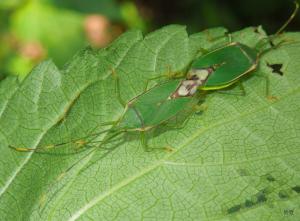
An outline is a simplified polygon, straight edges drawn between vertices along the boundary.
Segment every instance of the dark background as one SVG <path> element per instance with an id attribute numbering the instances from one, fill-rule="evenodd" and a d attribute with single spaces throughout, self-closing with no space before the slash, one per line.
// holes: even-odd
<path id="1" fill-rule="evenodd" d="M 220 26 L 226 27 L 231 32 L 239 30 L 246 27 L 262 25 L 269 35 L 275 33 L 289 17 L 295 8 L 294 2 L 287 0 L 253 0 L 249 1 L 233 0 L 139 0 L 132 1 L 126 0 L 7 0 L 0 0 L 0 79 L 9 74 L 17 75 L 23 78 L 36 64 L 50 57 L 60 69 L 77 51 L 88 45 L 98 48 L 105 47 L 114 39 L 127 30 L 132 29 L 142 30 L 145 34 L 169 24 L 181 24 L 186 26 L 189 33 L 199 32 L 205 29 Z M 300 31 L 300 17 L 299 12 L 295 18 L 284 31 Z"/>
<path id="2" fill-rule="evenodd" d="M 153 30 L 164 25 L 172 23 L 185 24 L 191 32 L 197 31 L 216 26 L 223 26 L 227 28 L 231 31 L 235 31 L 248 26 L 256 26 L 262 24 L 268 33 L 274 33 L 286 21 L 293 11 L 295 6 L 293 1 L 281 0 L 253 0 L 249 1 L 233 0 L 176 0 L 172 1 L 168 0 L 153 0 L 149 1 L 145 0 L 138 0 L 137 2 L 142 8 L 144 7 L 150 11 Z M 293 22 L 288 26 L 287 30 L 299 31 L 300 23 L 300 16 L 298 14 Z"/>

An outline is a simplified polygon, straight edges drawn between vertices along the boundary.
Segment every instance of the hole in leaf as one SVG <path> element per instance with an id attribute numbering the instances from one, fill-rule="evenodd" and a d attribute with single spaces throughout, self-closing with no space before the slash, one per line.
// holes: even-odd
<path id="1" fill-rule="evenodd" d="M 281 67 L 282 69 L 283 64 L 277 63 L 279 64 L 274 63 L 276 64 L 271 64 L 267 62 L 267 66 L 272 69 L 272 73 L 276 73 L 280 75 L 281 76 L 283 76 L 284 73 L 281 71 Z"/>

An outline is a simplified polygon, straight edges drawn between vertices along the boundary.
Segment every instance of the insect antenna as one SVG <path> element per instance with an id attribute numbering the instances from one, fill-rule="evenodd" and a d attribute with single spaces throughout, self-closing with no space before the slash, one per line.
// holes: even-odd
<path id="1" fill-rule="evenodd" d="M 293 20 L 297 13 L 299 9 L 299 3 L 296 1 L 294 1 L 295 7 L 293 12 L 286 22 L 282 25 L 280 29 L 274 34 L 274 38 L 275 37 L 281 34 L 284 30 L 290 23 Z"/>
<path id="2" fill-rule="evenodd" d="M 294 10 L 290 16 L 287 21 L 285 21 L 283 25 L 276 31 L 276 33 L 269 36 L 263 38 L 257 43 L 255 48 L 259 51 L 259 56 L 260 56 L 273 49 L 277 48 L 288 41 L 289 40 L 283 40 L 278 43 L 275 45 L 273 42 L 273 40 L 281 34 L 282 34 L 285 29 L 291 22 L 295 17 L 298 12 L 299 8 L 299 4 L 298 1 L 294 1 L 295 6 Z M 271 47 L 266 49 L 264 49 L 266 45 L 271 45 Z"/>
<path id="3" fill-rule="evenodd" d="M 99 144 L 96 146 L 90 151 L 86 154 L 84 155 L 76 161 L 62 173 L 59 177 L 71 170 L 73 167 L 81 161 L 88 157 L 90 154 L 99 148 L 103 145 L 108 143 L 109 142 L 114 138 L 123 133 L 127 131 L 125 130 L 118 130 L 111 132 L 113 131 L 108 132 L 108 133 L 104 139 L 100 141 L 92 141 L 87 144 L 89 144 L 93 143 L 94 144 Z"/>
<path id="4" fill-rule="evenodd" d="M 100 135 L 104 133 L 110 132 L 114 130 L 114 125 L 113 127 L 99 132 L 89 134 L 83 137 L 74 139 L 67 141 L 59 143 L 53 144 L 49 144 L 44 146 L 33 148 L 23 147 L 19 147 L 12 145 L 9 144 L 8 147 L 17 151 L 22 152 L 31 152 L 44 153 L 51 154 L 47 151 L 54 149 L 57 149 L 63 147 L 63 146 L 68 144 L 72 144 L 76 145 L 76 149 L 78 150 L 85 146 L 85 145 L 90 143 L 96 138 Z M 103 126 L 112 125 L 113 125 L 117 122 L 114 121 L 110 122 L 106 122 L 98 125 L 92 130 L 94 131 L 98 128 Z M 75 152 L 78 153 L 78 152 L 79 151 Z"/>

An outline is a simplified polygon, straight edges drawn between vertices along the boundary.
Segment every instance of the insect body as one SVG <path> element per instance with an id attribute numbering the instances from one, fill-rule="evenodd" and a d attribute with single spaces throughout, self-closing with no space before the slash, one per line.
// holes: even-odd
<path id="1" fill-rule="evenodd" d="M 241 43 L 236 42 L 232 42 L 220 48 L 214 50 L 205 54 L 194 60 L 189 71 L 187 75 L 187 79 L 192 79 L 197 78 L 202 79 L 202 84 L 198 85 L 200 90 L 217 90 L 229 87 L 230 86 L 240 80 L 240 78 L 249 73 L 253 71 L 257 68 L 261 55 L 269 50 L 274 48 L 274 46 L 266 50 L 262 50 L 262 46 L 270 42 L 279 35 L 295 16 L 297 14 L 299 6 L 297 2 L 295 2 L 295 7 L 294 11 L 290 17 L 278 31 L 273 35 L 259 41 L 255 48 L 251 48 Z M 268 84 L 266 90 L 268 95 Z M 280 44 L 284 42 L 280 42 L 276 47 L 280 45 Z M 267 42 L 263 42 L 264 40 L 268 40 Z"/>
<path id="2" fill-rule="evenodd" d="M 156 127 L 177 116 L 179 113 L 189 109 L 192 105 L 197 105 L 198 100 L 194 96 L 197 91 L 197 87 L 202 83 L 196 76 L 194 79 L 184 80 L 174 79 L 158 85 L 145 92 L 129 101 L 125 106 L 122 116 L 117 120 L 112 128 L 112 133 L 121 133 L 129 131 L 139 131 L 141 135 L 141 141 L 144 147 L 147 147 L 144 132 Z M 121 99 L 120 94 L 118 89 L 119 100 Z"/>
<path id="3" fill-rule="evenodd" d="M 130 101 L 126 106 L 124 114 L 120 120 L 118 127 L 123 128 L 129 130 L 141 131 L 145 131 L 152 128 L 176 115 L 185 108 L 193 100 L 192 95 L 194 94 L 185 94 L 176 96 L 172 96 L 173 91 L 175 91 L 178 87 L 183 88 L 182 84 L 186 81 L 172 80 L 165 83 L 155 87 L 135 98 Z"/>
<path id="4" fill-rule="evenodd" d="M 233 84 L 246 74 L 256 69 L 258 62 L 258 52 L 254 49 L 240 43 L 234 42 L 223 47 L 219 48 L 204 55 L 194 61 L 188 74 L 187 78 L 191 79 L 196 78 L 194 77 L 203 79 L 203 84 L 198 88 L 201 90 L 216 90 L 220 89 L 225 88 Z"/>
<path id="5" fill-rule="evenodd" d="M 141 140 L 144 147 L 147 148 L 144 132 L 156 127 L 177 116 L 179 113 L 189 109 L 192 105 L 197 105 L 198 101 L 194 96 L 197 91 L 197 87 L 203 82 L 196 77 L 194 79 L 184 80 L 174 79 L 158 85 L 148 90 L 132 99 L 127 103 L 122 100 L 118 84 L 119 86 L 118 78 L 116 81 L 116 87 L 117 95 L 121 104 L 124 104 L 124 110 L 119 119 L 115 121 L 102 123 L 100 126 L 113 125 L 110 129 L 102 131 L 100 133 L 90 135 L 95 137 L 105 132 L 107 133 L 104 139 L 98 143 L 100 145 L 105 144 L 117 136 L 125 132 L 136 131 L 140 132 L 141 136 Z M 48 145 L 43 147 L 31 148 L 9 146 L 12 148 L 19 151 L 43 151 L 62 146 L 68 143 L 64 142 L 65 143 Z M 89 142 L 81 139 L 78 139 L 71 142 L 76 146 L 83 146 Z"/>

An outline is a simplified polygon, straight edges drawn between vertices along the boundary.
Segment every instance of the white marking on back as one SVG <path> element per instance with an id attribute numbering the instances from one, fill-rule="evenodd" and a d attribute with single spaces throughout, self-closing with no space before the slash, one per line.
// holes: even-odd
<path id="1" fill-rule="evenodd" d="M 190 91 L 190 95 L 194 95 L 195 94 L 197 90 L 197 86 L 195 85 Z"/>
<path id="2" fill-rule="evenodd" d="M 184 80 L 183 82 L 182 80 L 182 85 L 187 86 L 185 87 L 190 86 L 191 86 L 196 83 L 195 82 L 194 80 Z"/>
<path id="3" fill-rule="evenodd" d="M 198 70 L 196 73 L 198 76 L 200 80 L 205 80 L 207 77 L 209 73 L 209 71 L 205 69 L 201 69 L 203 70 Z"/>
<path id="4" fill-rule="evenodd" d="M 208 78 L 209 72 L 207 69 L 192 69 L 190 75 L 191 76 L 195 76 L 200 80 L 206 80 L 207 76 Z"/>
<path id="5" fill-rule="evenodd" d="M 204 84 L 209 76 L 209 75 L 213 70 L 210 68 L 204 68 L 202 69 L 192 69 L 188 72 L 186 80 L 183 80 L 178 87 L 175 92 L 174 92 L 170 95 L 168 99 L 174 99 L 179 97 L 183 97 L 192 96 L 197 92 L 198 87 Z"/>
<path id="6" fill-rule="evenodd" d="M 186 87 L 185 85 L 180 85 L 179 89 L 178 90 L 178 95 L 181 96 L 187 96 L 189 92 Z"/>

